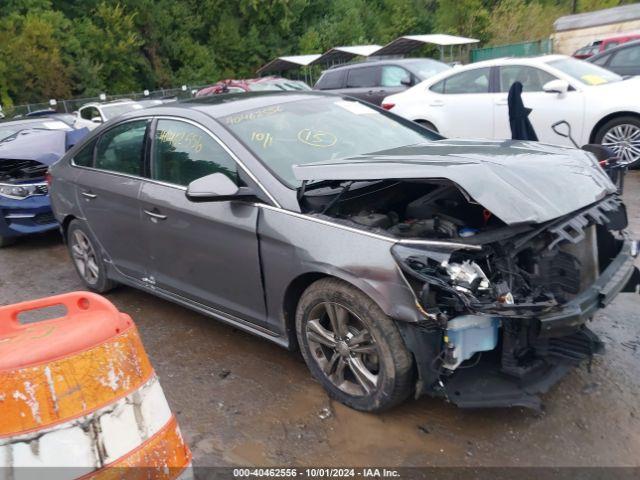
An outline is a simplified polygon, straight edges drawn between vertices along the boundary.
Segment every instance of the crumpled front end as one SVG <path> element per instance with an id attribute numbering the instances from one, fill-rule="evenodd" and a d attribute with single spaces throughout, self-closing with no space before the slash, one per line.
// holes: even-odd
<path id="1" fill-rule="evenodd" d="M 426 319 L 417 325 L 401 325 L 405 341 L 415 356 L 420 378 L 416 392 L 444 396 L 461 407 L 523 406 L 536 409 L 540 407 L 539 394 L 544 393 L 572 368 L 603 352 L 603 344 L 587 325 L 598 309 L 605 307 L 620 291 L 637 291 L 640 276 L 634 264 L 638 244 L 626 237 L 627 220 L 624 205 L 616 196 L 609 196 L 597 203 L 555 220 L 531 227 L 509 226 L 469 237 L 464 248 L 434 248 L 398 242 L 391 251 L 416 295 L 417 303 Z"/>

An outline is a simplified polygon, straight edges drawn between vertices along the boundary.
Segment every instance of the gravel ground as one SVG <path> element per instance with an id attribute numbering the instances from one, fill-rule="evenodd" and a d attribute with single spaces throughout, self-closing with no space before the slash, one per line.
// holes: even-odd
<path id="1" fill-rule="evenodd" d="M 170 403 L 194 455 L 194 463 L 200 466 L 267 465 L 290 466 L 364 466 L 368 465 L 415 466 L 640 466 L 640 323 L 638 319 L 639 298 L 632 294 L 621 294 L 592 324 L 607 344 L 607 354 L 595 360 L 590 373 L 584 368 L 573 372 L 544 397 L 546 410 L 540 415 L 521 409 L 461 410 L 441 400 L 426 398 L 411 401 L 381 415 L 362 414 L 331 401 L 311 377 L 298 353 L 294 353 L 176 305 L 130 288 L 121 287 L 108 294 L 108 298 L 136 321 Z M 83 288 L 56 233 L 24 240 L 14 246 L 0 250 L 0 305 Z M 640 238 L 640 171 L 628 175 L 625 197 L 633 233 Z"/>

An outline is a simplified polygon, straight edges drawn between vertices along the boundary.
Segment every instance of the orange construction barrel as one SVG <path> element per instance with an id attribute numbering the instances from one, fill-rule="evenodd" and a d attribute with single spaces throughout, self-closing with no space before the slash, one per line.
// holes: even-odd
<path id="1" fill-rule="evenodd" d="M 89 292 L 76 292 L 0 307 L 0 469 L 10 478 L 18 478 L 21 467 L 64 467 L 65 478 L 139 478 L 172 479 L 190 475 L 191 454 L 184 442 L 175 418 L 170 409 L 134 324 L 129 316 L 120 312 L 105 298 Z M 62 305 L 66 311 L 65 316 L 32 323 L 20 323 L 20 313 Z"/>

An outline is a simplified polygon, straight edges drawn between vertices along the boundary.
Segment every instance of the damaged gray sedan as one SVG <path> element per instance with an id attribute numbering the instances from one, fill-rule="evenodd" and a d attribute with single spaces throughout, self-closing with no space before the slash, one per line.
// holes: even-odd
<path id="1" fill-rule="evenodd" d="M 298 346 L 310 370 L 332 397 L 358 410 L 379 411 L 421 394 L 443 397 L 462 407 L 540 406 L 540 396 L 572 368 L 604 350 L 601 341 L 587 326 L 598 309 L 605 307 L 620 291 L 636 291 L 639 275 L 633 264 L 638 245 L 626 236 L 627 214 L 614 186 L 589 152 L 529 142 L 449 140 L 384 111 L 348 98 L 308 93 L 223 95 L 134 112 L 102 126 L 52 167 L 51 198 L 75 267 L 89 289 L 104 292 L 120 283 L 142 289 L 294 349 Z"/>

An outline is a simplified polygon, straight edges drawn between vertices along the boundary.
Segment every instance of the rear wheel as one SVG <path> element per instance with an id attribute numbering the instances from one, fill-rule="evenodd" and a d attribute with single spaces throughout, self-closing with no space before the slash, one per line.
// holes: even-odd
<path id="1" fill-rule="evenodd" d="M 70 254 L 77 272 L 87 287 L 91 290 L 100 293 L 104 293 L 114 288 L 116 284 L 107 277 L 105 264 L 98 252 L 99 250 L 97 243 L 86 225 L 78 220 L 73 220 L 69 225 L 67 232 L 67 243 Z"/>
<path id="2" fill-rule="evenodd" d="M 632 116 L 621 116 L 613 119 L 605 123 L 598 131 L 595 137 L 596 142 L 615 151 L 619 158 L 620 163 L 631 168 L 640 166 L 640 119 Z"/>
<path id="3" fill-rule="evenodd" d="M 304 359 L 315 378 L 319 380 L 331 397 L 355 409 L 365 411 L 380 411 L 391 407 L 405 400 L 411 392 L 413 377 L 412 359 L 394 322 L 384 314 L 372 300 L 354 287 L 337 279 L 322 279 L 311 285 L 304 293 L 297 308 L 296 319 L 297 336 Z"/>

